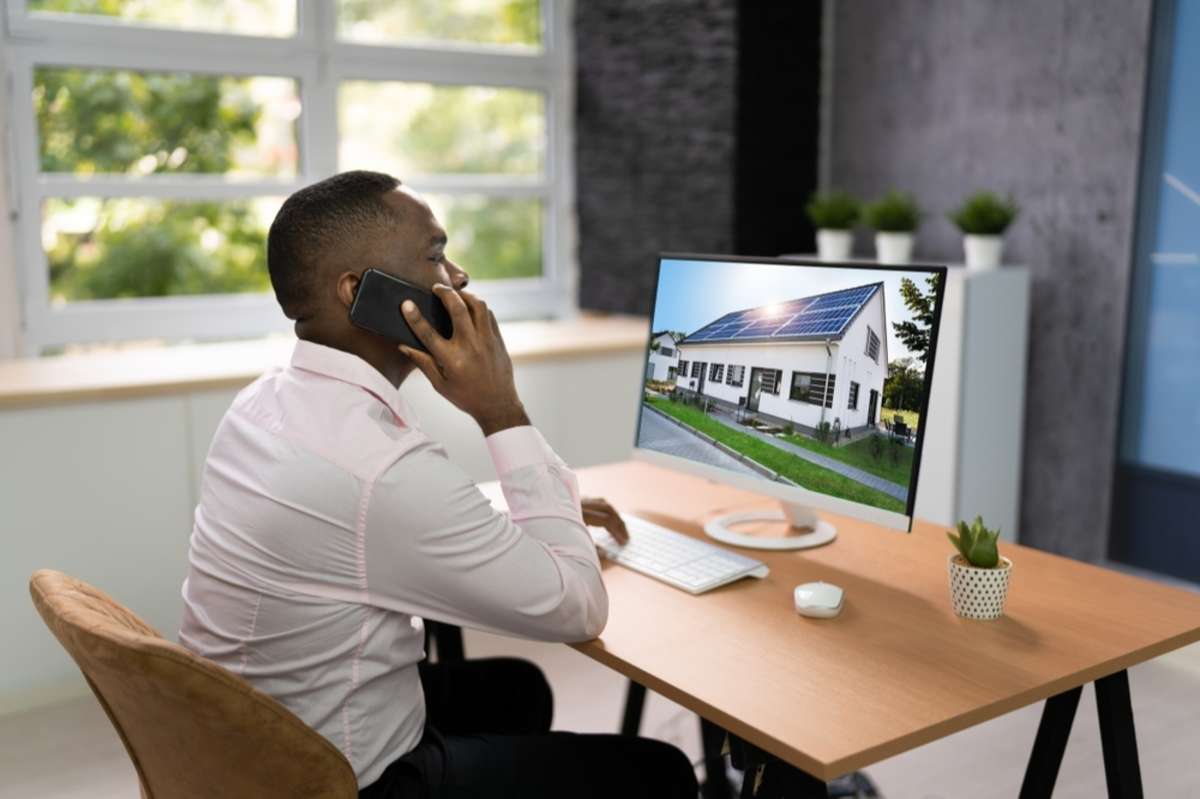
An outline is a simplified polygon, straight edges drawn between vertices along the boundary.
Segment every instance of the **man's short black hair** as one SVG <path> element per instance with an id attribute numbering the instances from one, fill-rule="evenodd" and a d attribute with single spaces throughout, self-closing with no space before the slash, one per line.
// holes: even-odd
<path id="1" fill-rule="evenodd" d="M 396 211 L 383 200 L 383 196 L 399 187 L 401 180 L 383 173 L 359 170 L 342 173 L 310 185 L 292 194 L 282 205 L 269 230 L 267 249 L 268 271 L 277 299 L 288 319 L 300 319 L 313 313 L 312 292 L 322 259 L 326 254 L 370 233 L 382 226 L 390 226 L 397 221 Z"/>

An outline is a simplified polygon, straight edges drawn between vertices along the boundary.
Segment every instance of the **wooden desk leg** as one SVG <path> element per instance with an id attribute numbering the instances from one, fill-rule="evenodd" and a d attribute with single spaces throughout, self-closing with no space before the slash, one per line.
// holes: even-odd
<path id="1" fill-rule="evenodd" d="M 630 679 L 628 686 L 620 734 L 628 736 L 636 736 L 639 731 L 646 694 L 646 688 Z"/>
<path id="2" fill-rule="evenodd" d="M 1143 793 L 1127 671 L 1123 670 L 1095 681 L 1095 688 L 1108 792 L 1110 799 L 1142 799 Z"/>
<path id="3" fill-rule="evenodd" d="M 1073 721 L 1082 691 L 1082 686 L 1046 699 L 1043 713 L 1020 793 L 1020 799 L 1050 799 L 1053 791 Z"/>

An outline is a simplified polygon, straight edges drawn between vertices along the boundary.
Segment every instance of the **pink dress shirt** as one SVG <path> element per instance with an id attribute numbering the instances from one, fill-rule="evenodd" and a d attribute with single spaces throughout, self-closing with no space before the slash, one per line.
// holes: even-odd
<path id="1" fill-rule="evenodd" d="M 424 658 L 422 617 L 491 631 L 550 641 L 578 641 L 597 637 L 607 620 L 607 599 L 595 550 L 582 520 L 576 479 L 533 427 L 510 428 L 486 439 L 510 510 L 500 514 L 436 443 L 424 435 L 400 395 L 382 375 L 355 355 L 300 340 L 289 366 L 266 374 L 239 394 L 216 431 L 204 470 L 183 591 L 185 607 L 179 638 L 183 646 L 233 671 L 278 700 L 341 749 L 364 787 L 375 781 L 389 763 L 415 747 L 424 731 L 425 712 L 417 665 Z"/>

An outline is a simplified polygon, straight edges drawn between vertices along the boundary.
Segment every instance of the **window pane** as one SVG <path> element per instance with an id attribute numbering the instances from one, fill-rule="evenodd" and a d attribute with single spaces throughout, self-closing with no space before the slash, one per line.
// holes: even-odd
<path id="1" fill-rule="evenodd" d="M 291 176 L 296 173 L 297 151 L 296 120 L 300 113 L 297 83 L 291 78 L 214 76 L 186 73 L 144 73 L 120 70 L 40 67 L 35 70 L 33 100 L 38 122 L 40 163 L 43 172 L 154 174 L 159 173 L 208 173 L 255 176 Z"/>
<path id="2" fill-rule="evenodd" d="M 495 45 L 541 46 L 540 8 L 538 0 L 337 0 L 337 31 L 340 38 L 364 43 L 383 44 L 445 41 Z"/>
<path id="3" fill-rule="evenodd" d="M 48 199 L 43 206 L 42 240 L 49 265 L 52 303 L 86 300 L 197 294 L 268 291 L 270 286 L 266 265 L 266 232 L 283 198 L 264 198 L 242 201 L 203 202 L 166 200 L 81 198 L 72 200 Z"/>
<path id="4" fill-rule="evenodd" d="M 516 89 L 464 86 L 444 86 L 422 83 L 356 81 L 343 83 L 339 95 L 340 163 L 341 169 L 364 168 L 390 172 L 401 178 L 418 173 L 489 173 L 534 174 L 542 172 L 545 143 L 544 96 L 537 92 Z"/>
<path id="5" fill-rule="evenodd" d="M 205 31 L 270 36 L 291 36 L 296 30 L 296 0 L 27 0 L 31 12 L 53 12 L 105 17 L 145 24 Z"/>
<path id="6" fill-rule="evenodd" d="M 542 204 L 539 200 L 505 199 L 472 195 L 468 196 L 422 195 L 446 229 L 449 237 L 447 248 L 448 257 L 468 272 L 473 280 L 531 277 L 541 276 L 543 270 L 542 245 Z"/>

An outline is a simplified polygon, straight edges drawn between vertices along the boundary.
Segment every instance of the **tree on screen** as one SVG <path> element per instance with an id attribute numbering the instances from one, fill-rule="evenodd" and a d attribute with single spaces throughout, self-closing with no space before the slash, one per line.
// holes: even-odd
<path id="1" fill-rule="evenodd" d="M 908 350 L 916 356 L 922 364 L 926 364 L 931 341 L 931 330 L 934 317 L 938 274 L 928 275 L 926 282 L 929 291 L 923 293 L 915 282 L 906 277 L 901 279 L 900 291 L 905 305 L 913 314 L 913 319 L 893 323 L 894 332 Z"/>

